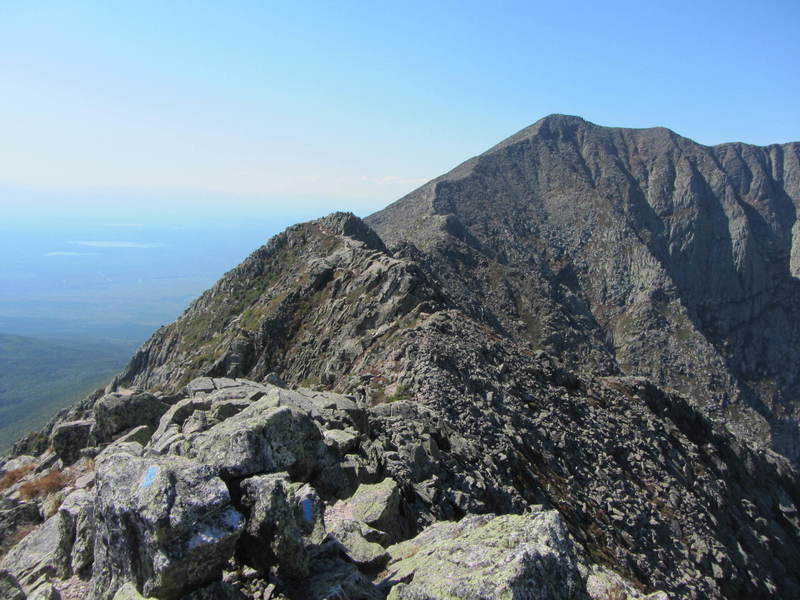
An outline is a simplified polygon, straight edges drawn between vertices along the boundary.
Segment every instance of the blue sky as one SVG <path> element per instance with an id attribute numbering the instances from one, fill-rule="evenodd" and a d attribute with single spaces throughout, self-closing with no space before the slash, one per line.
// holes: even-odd
<path id="1" fill-rule="evenodd" d="M 599 124 L 634 127 L 664 125 L 708 145 L 732 140 L 762 144 L 800 139 L 800 2 L 659 2 L 234 2 L 73 2 L 2 2 L 0 12 L 0 198 L 7 220 L 102 213 L 102 217 L 206 215 L 264 213 L 307 219 L 339 208 L 367 214 L 553 111 L 580 115 Z"/>

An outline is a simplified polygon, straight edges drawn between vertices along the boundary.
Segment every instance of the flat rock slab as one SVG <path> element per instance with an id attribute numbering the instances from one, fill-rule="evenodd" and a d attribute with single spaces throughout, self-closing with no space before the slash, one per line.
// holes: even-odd
<path id="1" fill-rule="evenodd" d="M 225 479 L 282 471 L 288 471 L 293 479 L 303 479 L 312 471 L 321 437 L 319 430 L 307 415 L 289 407 L 275 407 L 273 399 L 265 398 L 257 401 L 244 410 L 192 438 L 189 450 L 189 456 L 204 464 L 210 465 Z"/>
<path id="2" fill-rule="evenodd" d="M 388 549 L 393 561 L 388 568 L 388 580 L 398 582 L 389 595 L 389 600 L 466 600 L 478 598 L 486 600 L 580 600 L 585 595 L 574 547 L 561 516 L 555 511 L 542 511 L 534 514 L 495 516 L 487 515 L 465 517 L 460 522 L 436 523 L 411 540 L 392 546 Z"/>
<path id="3" fill-rule="evenodd" d="M 67 515 L 60 511 L 30 533 L 12 548 L 0 563 L 0 570 L 10 572 L 26 592 L 32 591 L 42 578 L 58 577 L 62 578 L 70 575 L 70 549 L 72 532 L 72 522 Z"/>
<path id="4" fill-rule="evenodd" d="M 393 531 L 396 527 L 399 509 L 400 495 L 397 483 L 392 478 L 387 478 L 377 484 L 362 484 L 350 498 L 341 501 L 326 510 L 325 519 L 331 526 L 342 521 L 358 521 L 380 530 L 387 532 Z"/>

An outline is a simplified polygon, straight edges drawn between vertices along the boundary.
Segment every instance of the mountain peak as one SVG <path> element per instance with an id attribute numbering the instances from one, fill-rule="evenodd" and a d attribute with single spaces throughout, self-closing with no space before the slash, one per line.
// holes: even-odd
<path id="1" fill-rule="evenodd" d="M 645 376 L 702 401 L 706 410 L 723 418 L 745 436 L 800 460 L 800 430 L 780 416 L 800 393 L 800 375 L 789 357 L 800 340 L 800 307 L 796 287 L 800 271 L 800 240 L 796 234 L 800 201 L 800 155 L 778 146 L 702 146 L 665 128 L 633 129 L 601 127 L 576 116 L 556 114 L 548 116 L 365 220 L 390 245 L 407 239 L 426 252 L 468 256 L 466 263 L 487 265 L 485 276 L 497 279 L 496 269 L 519 271 L 498 289 L 488 282 L 479 297 L 497 299 L 492 313 L 511 331 L 523 312 L 542 314 L 542 307 L 551 306 L 545 322 L 582 322 L 580 340 L 564 341 L 562 332 L 535 327 L 535 342 L 594 371 L 613 365 L 627 374 Z M 779 311 L 785 327 L 776 328 L 770 302 L 778 295 L 788 300 Z M 786 406 L 756 411 L 755 406 L 772 406 L 775 398 L 786 398 Z M 464 297 L 476 292 L 473 284 L 450 293 Z M 565 306 L 564 291 L 575 295 L 575 305 Z M 767 362 L 757 356 L 772 356 L 777 343 L 784 349 Z"/>
<path id="2" fill-rule="evenodd" d="M 572 134 L 580 128 L 588 126 L 595 127 L 599 127 L 578 116 L 569 115 L 554 113 L 540 119 L 531 125 L 526 127 L 497 144 L 482 154 L 489 154 L 495 151 L 508 146 L 533 137 L 539 135 L 546 137 L 557 135 Z"/>
<path id="3" fill-rule="evenodd" d="M 564 130 L 574 130 L 578 128 L 588 126 L 599 127 L 579 116 L 554 113 L 542 118 L 520 132 L 529 132 L 530 136 L 536 133 L 545 133 Z"/>

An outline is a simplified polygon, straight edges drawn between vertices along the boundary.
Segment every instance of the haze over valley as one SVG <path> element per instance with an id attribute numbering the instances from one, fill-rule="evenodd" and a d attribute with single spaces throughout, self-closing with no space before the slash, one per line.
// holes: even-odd
<path id="1" fill-rule="evenodd" d="M 69 211 L 29 222 L 9 219 L 0 227 L 0 251 L 4 257 L 0 265 L 0 390 L 0 452 L 24 432 L 39 428 L 60 408 L 79 399 L 112 377 L 124 367 L 134 350 L 159 327 L 175 320 L 194 298 L 276 232 L 287 225 L 289 217 L 263 215 L 245 219 L 234 213 L 214 220 L 188 212 L 174 221 L 143 210 L 134 220 L 117 209 L 99 208 L 96 215 L 68 216 Z"/>

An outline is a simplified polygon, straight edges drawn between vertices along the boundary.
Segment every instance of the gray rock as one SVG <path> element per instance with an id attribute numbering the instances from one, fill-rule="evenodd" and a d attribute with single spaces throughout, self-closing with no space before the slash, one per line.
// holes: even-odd
<path id="1" fill-rule="evenodd" d="M 16 579 L 10 572 L 4 570 L 0 570 L 0 598 L 7 600 L 26 600 L 26 595 Z"/>
<path id="2" fill-rule="evenodd" d="M 4 475 L 6 472 L 15 470 L 28 465 L 34 464 L 38 462 L 35 457 L 27 455 L 19 455 L 7 460 L 0 469 L 0 475 Z"/>
<path id="3" fill-rule="evenodd" d="M 389 555 L 383 547 L 379 544 L 368 540 L 364 532 L 365 525 L 356 521 L 340 520 L 329 529 L 329 535 L 339 543 L 349 559 L 355 564 L 366 569 L 375 569 L 384 565 L 389 560 Z"/>
<path id="4" fill-rule="evenodd" d="M 182 432 L 185 422 L 197 411 L 208 411 L 211 406 L 211 401 L 205 394 L 181 399 L 170 407 L 161 418 L 157 428 L 151 437 L 149 444 L 149 450 L 158 454 L 167 454 L 174 445 L 177 449 L 185 445 L 186 439 Z"/>
<path id="5" fill-rule="evenodd" d="M 95 510 L 95 540 L 93 592 L 98 599 L 109 599 L 124 582 L 133 582 L 144 595 L 153 595 L 163 600 L 178 598 L 219 578 L 224 565 L 233 554 L 236 542 L 244 526 L 242 515 L 231 506 L 228 490 L 212 469 L 180 457 L 141 457 L 123 450 L 98 457 Z"/>
<path id="6" fill-rule="evenodd" d="M 302 534 L 295 518 L 295 511 L 292 500 L 288 475 L 284 473 L 252 477 L 241 481 L 242 502 L 248 511 L 248 515 L 244 533 L 238 549 L 246 563 L 267 574 L 272 566 L 277 566 L 280 575 L 292 579 L 300 578 L 308 575 L 308 559 Z"/>
<path id="7" fill-rule="evenodd" d="M 80 450 L 90 445 L 90 434 L 95 423 L 93 419 L 88 420 L 83 420 L 66 422 L 58 424 L 53 430 L 51 436 L 51 444 L 54 451 L 59 457 L 65 465 L 70 465 L 81 457 Z"/>
<path id="8" fill-rule="evenodd" d="M 359 407 L 351 398 L 336 393 L 317 391 L 301 388 L 294 390 L 289 390 L 273 387 L 270 391 L 270 395 L 277 398 L 280 405 L 293 407 L 309 415 L 325 429 L 342 429 L 349 428 L 362 432 L 366 430 L 367 424 L 366 411 Z"/>
<path id="9" fill-rule="evenodd" d="M 53 584 L 52 582 L 42 580 L 37 583 L 28 595 L 28 600 L 61 600 L 61 595 L 57 588 Z"/>
<path id="10" fill-rule="evenodd" d="M 169 407 L 159 420 L 159 424 L 152 437 L 154 443 L 166 434 L 170 428 L 175 427 L 180 430 L 187 418 L 197 410 L 209 410 L 212 403 L 210 399 L 204 395 L 199 396 L 191 396 L 180 400 L 176 403 Z"/>
<path id="11" fill-rule="evenodd" d="M 120 444 L 130 442 L 135 442 L 140 444 L 143 446 L 149 442 L 153 434 L 153 428 L 149 425 L 142 425 L 132 429 L 128 432 L 116 439 L 115 443 Z"/>
<path id="12" fill-rule="evenodd" d="M 389 580 L 404 583 L 394 587 L 389 595 L 390 600 L 457 599 L 483 598 L 490 600 L 583 600 L 585 592 L 574 546 L 561 517 L 555 510 L 531 514 L 494 517 L 490 515 L 465 517 L 460 523 L 436 523 L 415 538 L 388 548 L 393 560 L 387 568 Z"/>
<path id="13" fill-rule="evenodd" d="M 356 450 L 359 442 L 359 435 L 351 431 L 335 429 L 330 429 L 323 432 L 325 443 L 337 452 L 338 454 L 343 455 L 350 453 Z"/>
<path id="14" fill-rule="evenodd" d="M 137 442 L 121 442 L 115 441 L 104 448 L 95 458 L 96 462 L 99 461 L 105 457 L 113 454 L 124 453 L 137 456 L 142 456 L 145 451 L 143 446 Z"/>
<path id="15" fill-rule="evenodd" d="M 308 478 L 314 468 L 321 437 L 318 429 L 306 415 L 288 407 L 274 407 L 272 401 L 266 398 L 256 402 L 245 410 L 205 431 L 196 435 L 187 451 L 189 456 L 216 469 L 222 477 L 227 479 L 287 470 L 294 479 Z"/>
<path id="16" fill-rule="evenodd" d="M 116 392 L 103 396 L 94 406 L 94 418 L 96 422 L 95 434 L 99 441 L 109 441 L 119 434 L 130 428 L 146 425 L 154 429 L 158 426 L 161 416 L 168 410 L 169 406 L 158 398 L 149 393 L 141 392 L 123 393 Z"/>
<path id="17" fill-rule="evenodd" d="M 212 379 L 208 377 L 201 377 L 193 380 L 186 385 L 185 390 L 187 394 L 192 395 L 200 393 L 208 393 L 213 392 L 216 388 Z"/>
<path id="18" fill-rule="evenodd" d="M 141 595 L 134 584 L 130 582 L 127 582 L 119 588 L 113 598 L 113 600 L 155 600 L 153 599 L 149 599 Z"/>
<path id="19" fill-rule="evenodd" d="M 648 594 L 642 592 L 629 581 L 607 568 L 599 565 L 592 565 L 587 568 L 589 573 L 585 580 L 586 591 L 588 596 L 591 600 L 606 600 L 620 598 L 627 600 L 645 599 L 650 600 L 670 600 L 666 593 L 658 591 Z"/>
<path id="20" fill-rule="evenodd" d="M 73 530 L 73 523 L 66 513 L 59 511 L 14 546 L 0 562 L 0 570 L 6 570 L 13 575 L 26 592 L 30 591 L 44 578 L 56 577 L 61 578 L 69 577 L 71 573 L 71 549 Z"/>
<path id="21" fill-rule="evenodd" d="M 94 483 L 96 475 L 95 471 L 90 471 L 76 478 L 73 486 L 77 489 L 84 489 L 92 487 Z"/>
<path id="22" fill-rule="evenodd" d="M 56 453 L 51 451 L 45 451 L 39 458 L 33 472 L 38 474 L 46 472 L 56 466 L 60 459 Z"/>
<path id="23" fill-rule="evenodd" d="M 266 395 L 276 392 L 276 387 L 261 383 L 257 383 L 245 380 L 239 379 L 236 386 L 228 386 L 208 394 L 208 398 L 215 404 L 233 400 L 246 401 L 251 402 L 257 400 Z"/>
<path id="24" fill-rule="evenodd" d="M 249 407 L 252 401 L 248 399 L 230 399 L 213 403 L 210 417 L 212 421 L 217 422 L 222 421 L 237 414 L 246 408 Z"/>
<path id="25" fill-rule="evenodd" d="M 209 422 L 209 414 L 207 411 L 195 410 L 184 422 L 181 428 L 181 431 L 184 436 L 190 436 L 191 434 L 201 432 L 206 430 L 214 424 Z"/>
<path id="26" fill-rule="evenodd" d="M 68 495 L 64 500 L 59 510 L 69 515 L 73 524 L 72 546 L 70 556 L 70 571 L 80 577 L 85 578 L 91 573 L 94 556 L 95 522 L 94 517 L 94 495 L 84 489 L 79 489 Z"/>
<path id="27" fill-rule="evenodd" d="M 325 519 L 330 528 L 341 521 L 358 521 L 385 532 L 393 533 L 398 531 L 400 495 L 397 483 L 389 477 L 376 484 L 364 484 L 360 486 L 352 497 L 338 502 L 326 510 Z"/>
<path id="28" fill-rule="evenodd" d="M 299 485 L 295 483 L 291 485 L 293 506 L 295 515 L 295 519 L 305 539 L 314 544 L 320 544 L 325 536 L 325 524 L 324 520 L 325 504 L 313 486 L 309 484 Z"/>
<path id="29" fill-rule="evenodd" d="M 222 378 L 213 378 L 213 382 L 217 390 L 223 390 L 227 388 L 231 388 L 240 387 L 245 380 L 239 380 L 232 378 L 220 377 Z"/>
<path id="30" fill-rule="evenodd" d="M 220 581 L 190 593 L 183 597 L 181 600 L 248 600 L 248 598 L 233 586 Z"/>
<path id="31" fill-rule="evenodd" d="M 371 408 L 370 411 L 374 415 L 386 417 L 401 417 L 410 418 L 415 416 L 415 407 L 413 402 L 400 400 L 394 402 L 379 404 Z"/>
<path id="32" fill-rule="evenodd" d="M 41 523 L 42 521 L 38 504 L 34 501 L 26 502 L 21 502 L 17 500 L 8 500 L 0 504 L 0 536 L 0 543 L 2 543 L 8 538 L 22 528 Z"/>
<path id="33" fill-rule="evenodd" d="M 305 600 L 384 600 L 385 594 L 377 587 L 351 563 L 335 559 L 321 559 L 313 562 L 310 568 L 310 575 L 300 589 L 301 596 Z"/>

